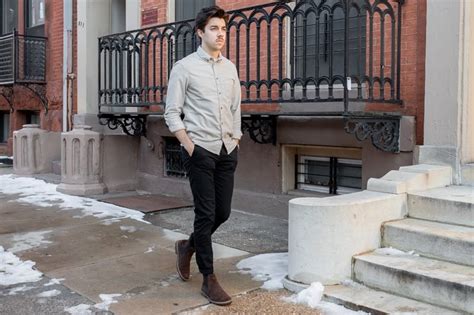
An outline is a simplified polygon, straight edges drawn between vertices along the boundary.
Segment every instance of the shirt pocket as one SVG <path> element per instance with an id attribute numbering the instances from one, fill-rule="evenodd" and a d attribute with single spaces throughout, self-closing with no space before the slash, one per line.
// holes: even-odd
<path id="1" fill-rule="evenodd" d="M 230 106 L 233 98 L 234 91 L 235 85 L 236 83 L 234 78 L 228 78 L 224 77 L 221 82 L 222 83 L 221 87 L 222 87 L 223 96 L 226 104 Z"/>

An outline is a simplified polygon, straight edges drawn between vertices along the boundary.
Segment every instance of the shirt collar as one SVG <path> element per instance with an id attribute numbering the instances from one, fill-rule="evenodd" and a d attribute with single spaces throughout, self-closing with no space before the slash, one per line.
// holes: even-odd
<path id="1" fill-rule="evenodd" d="M 212 61 L 219 62 L 222 60 L 222 55 L 220 52 L 219 55 L 216 60 L 208 54 L 200 45 L 197 50 L 197 53 L 199 57 L 208 62 Z"/>

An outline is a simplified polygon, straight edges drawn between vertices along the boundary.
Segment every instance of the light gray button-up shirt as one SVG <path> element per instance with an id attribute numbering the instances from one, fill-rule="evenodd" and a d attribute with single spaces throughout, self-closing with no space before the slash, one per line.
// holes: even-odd
<path id="1" fill-rule="evenodd" d="M 220 55 L 215 61 L 200 46 L 196 52 L 178 61 L 172 69 L 169 80 L 164 118 L 171 132 L 175 132 L 184 129 L 194 144 L 198 145 L 215 154 L 219 154 L 223 143 L 228 153 L 232 152 L 238 143 L 234 140 L 242 137 L 241 127 L 241 112 L 240 108 L 241 98 L 240 83 L 235 65 L 230 60 Z M 180 118 L 182 112 L 185 116 L 183 120 Z"/>

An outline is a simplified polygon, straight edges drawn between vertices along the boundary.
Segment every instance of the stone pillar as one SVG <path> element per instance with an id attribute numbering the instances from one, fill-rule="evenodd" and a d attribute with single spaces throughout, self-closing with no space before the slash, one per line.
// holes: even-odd
<path id="1" fill-rule="evenodd" d="M 467 184 L 466 166 L 474 175 L 472 165 L 474 158 L 474 128 L 472 122 L 474 115 L 474 105 L 472 88 L 474 72 L 473 62 L 474 50 L 472 23 L 474 15 L 473 2 L 464 0 L 458 1 L 431 0 L 427 2 L 426 63 L 424 135 L 424 145 L 419 148 L 419 163 L 448 165 L 453 168 L 453 183 L 458 184 Z"/>
<path id="2" fill-rule="evenodd" d="M 60 159 L 59 137 L 59 133 L 46 131 L 39 128 L 39 125 L 35 124 L 25 124 L 23 128 L 13 133 L 14 174 L 29 175 L 41 173 L 47 173 L 52 171 L 52 161 Z"/>
<path id="3" fill-rule="evenodd" d="M 102 135 L 96 132 L 92 131 L 90 126 L 78 125 L 72 131 L 63 133 L 61 137 L 61 183 L 57 188 L 58 191 L 74 195 L 86 195 L 101 194 L 105 192 L 106 188 L 102 181 L 102 165 L 101 161 L 102 153 Z"/>

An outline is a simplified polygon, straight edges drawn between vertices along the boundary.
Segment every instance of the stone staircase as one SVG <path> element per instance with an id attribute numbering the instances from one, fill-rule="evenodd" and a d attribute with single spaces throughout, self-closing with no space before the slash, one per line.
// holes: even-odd
<path id="1" fill-rule="evenodd" d="M 474 186 L 447 186 L 418 191 L 406 190 L 407 197 L 408 217 L 404 219 L 385 223 L 382 228 L 382 246 L 394 248 L 388 250 L 380 249 L 353 257 L 353 279 L 354 283 L 327 287 L 325 293 L 326 299 L 356 310 L 361 310 L 374 314 L 399 314 L 403 313 L 418 314 L 474 314 Z M 378 182 L 385 185 L 385 190 L 389 186 L 398 190 L 401 183 L 394 180 L 396 173 Z M 411 179 L 404 183 L 407 187 L 420 179 Z M 387 186 L 390 177 L 396 182 Z M 410 176 L 405 174 L 405 179 Z"/>

